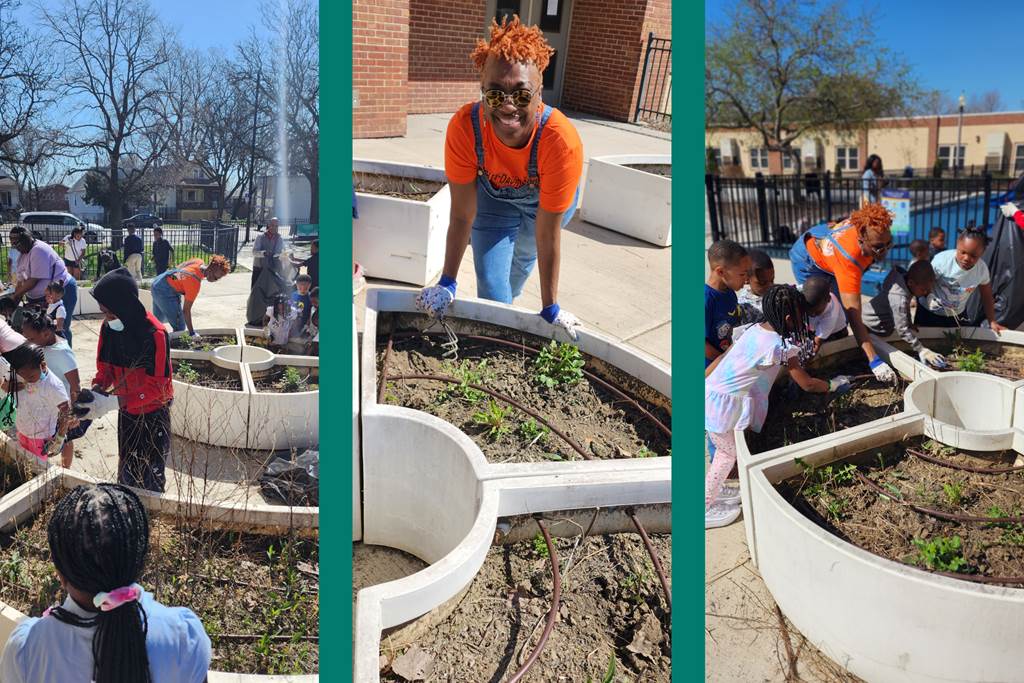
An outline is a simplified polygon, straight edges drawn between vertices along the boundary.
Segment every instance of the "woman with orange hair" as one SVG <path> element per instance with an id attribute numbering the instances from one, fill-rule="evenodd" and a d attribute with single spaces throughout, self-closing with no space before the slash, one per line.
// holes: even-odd
<path id="1" fill-rule="evenodd" d="M 799 237 L 790 250 L 790 260 L 796 280 L 801 286 L 809 276 L 818 275 L 829 279 L 840 299 L 857 342 L 866 355 L 873 374 L 881 381 L 896 382 L 897 374 L 876 352 L 862 319 L 861 289 L 863 274 L 872 264 L 884 260 L 886 254 L 892 246 L 891 224 L 893 215 L 880 204 L 868 204 L 834 226 L 818 225 Z"/>
<path id="2" fill-rule="evenodd" d="M 542 75 L 553 53 L 539 28 L 523 26 L 517 17 L 492 24 L 489 42 L 480 40 L 471 57 L 480 75 L 482 100 L 465 105 L 452 117 L 446 133 L 445 168 L 451 191 L 451 210 L 444 265 L 439 284 L 422 289 L 416 305 L 430 316 L 442 317 L 455 298 L 457 275 L 468 243 L 472 245 L 478 297 L 510 304 L 520 293 L 535 263 L 539 264 L 543 319 L 575 338 L 579 320 L 558 305 L 558 288 L 561 228 L 568 223 L 577 208 L 583 163 L 582 143 L 575 128 L 561 112 L 541 102 Z"/>
<path id="3" fill-rule="evenodd" d="M 160 274 L 153 282 L 151 289 L 153 304 L 153 313 L 160 322 L 170 323 L 174 332 L 187 329 L 192 338 L 201 336 L 194 330 L 191 313 L 193 305 L 199 294 L 201 283 L 204 279 L 210 282 L 215 282 L 230 272 L 230 264 L 224 256 L 214 255 L 206 265 L 201 258 L 189 260 L 172 269 Z"/>

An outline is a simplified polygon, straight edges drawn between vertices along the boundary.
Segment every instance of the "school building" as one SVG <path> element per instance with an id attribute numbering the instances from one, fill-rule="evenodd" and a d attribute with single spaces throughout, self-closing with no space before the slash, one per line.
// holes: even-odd
<path id="1" fill-rule="evenodd" d="M 959 115 L 949 115 L 875 119 L 867 128 L 855 133 L 818 132 L 796 141 L 793 146 L 799 153 L 803 173 L 841 172 L 845 175 L 861 174 L 869 155 L 876 154 L 881 157 L 887 175 L 902 175 L 907 167 L 912 167 L 916 174 L 931 174 L 937 160 L 948 170 L 956 163 L 968 174 L 978 174 L 987 169 L 990 173 L 1018 176 L 1024 173 L 1024 112 L 964 114 L 960 134 L 960 145 L 957 151 Z M 729 130 L 710 127 L 705 131 L 708 162 L 713 158 L 719 174 L 728 177 L 752 177 L 758 173 L 766 175 L 783 175 L 797 173 L 794 157 L 766 149 L 760 135 L 748 130 Z"/>
<path id="2" fill-rule="evenodd" d="M 555 53 L 543 77 L 543 102 L 564 109 L 624 121 L 634 121 L 639 97 L 647 106 L 653 96 L 657 101 L 651 107 L 668 107 L 671 90 L 670 52 L 660 51 L 653 58 L 647 59 L 648 37 L 671 39 L 671 0 L 408 0 L 354 0 L 353 9 L 353 135 L 357 138 L 404 136 L 407 115 L 453 112 L 466 103 L 480 99 L 479 78 L 469 58 L 478 38 L 487 38 L 491 19 L 518 14 L 525 24 L 539 25 Z M 647 82 L 641 95 L 645 61 L 650 64 Z"/>

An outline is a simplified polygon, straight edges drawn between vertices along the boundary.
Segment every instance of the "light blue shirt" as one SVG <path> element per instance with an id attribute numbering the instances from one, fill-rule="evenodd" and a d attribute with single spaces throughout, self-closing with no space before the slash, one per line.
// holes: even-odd
<path id="1" fill-rule="evenodd" d="M 52 615 L 40 618 L 29 617 L 18 624 L 12 632 L 0 659 L 0 679 L 5 683 L 90 683 L 93 670 L 92 640 L 95 629 L 68 625 Z M 150 593 L 145 592 L 140 600 L 147 617 L 148 627 L 146 646 L 153 683 L 202 683 L 206 677 L 211 659 L 211 643 L 198 617 L 190 610 L 180 607 L 166 607 L 155 601 Z M 68 597 L 62 606 L 66 610 L 82 617 L 92 616 Z"/>

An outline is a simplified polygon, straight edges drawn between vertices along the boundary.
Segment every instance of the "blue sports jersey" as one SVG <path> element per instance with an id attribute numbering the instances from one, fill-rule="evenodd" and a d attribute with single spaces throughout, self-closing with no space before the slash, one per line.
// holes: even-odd
<path id="1" fill-rule="evenodd" d="M 733 328 L 740 323 L 740 310 L 737 295 L 733 290 L 720 291 L 706 284 L 705 285 L 705 340 L 718 350 L 724 352 L 723 342 L 730 342 Z M 712 361 L 705 357 L 705 369 Z"/>

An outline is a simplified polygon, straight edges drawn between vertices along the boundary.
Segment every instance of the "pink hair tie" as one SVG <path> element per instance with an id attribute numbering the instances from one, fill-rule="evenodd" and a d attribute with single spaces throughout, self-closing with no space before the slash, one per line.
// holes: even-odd
<path id="1" fill-rule="evenodd" d="M 113 610 L 128 602 L 135 601 L 141 597 L 142 593 L 142 587 L 137 583 L 130 586 L 118 588 L 108 593 L 104 592 L 97 593 L 93 600 L 94 606 L 104 612 Z"/>

